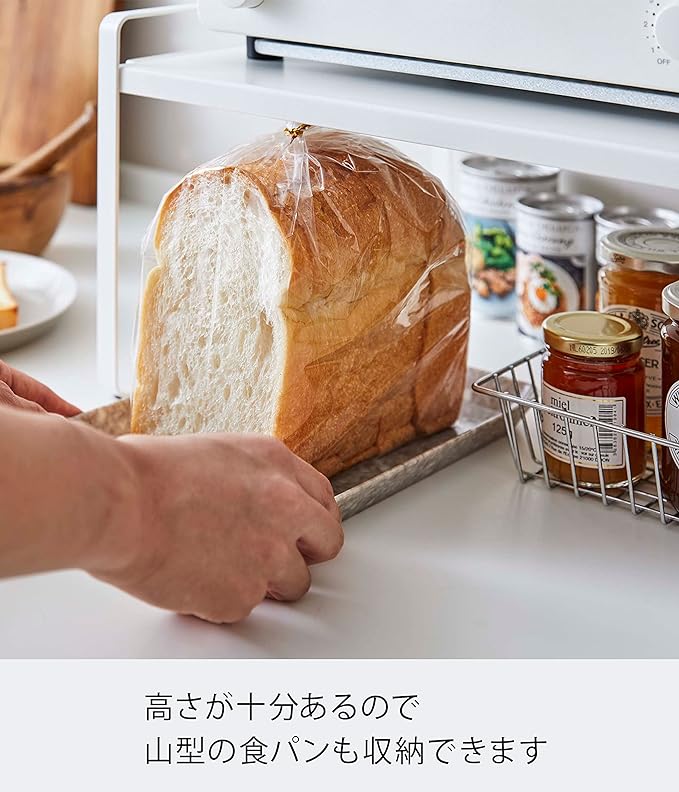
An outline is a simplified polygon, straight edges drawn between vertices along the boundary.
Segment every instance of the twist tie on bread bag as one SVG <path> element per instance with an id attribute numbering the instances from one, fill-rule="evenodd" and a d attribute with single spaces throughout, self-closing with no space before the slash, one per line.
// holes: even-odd
<path id="1" fill-rule="evenodd" d="M 285 143 L 280 150 L 280 163 L 283 176 L 277 186 L 277 199 L 280 206 L 285 208 L 288 221 L 286 231 L 287 237 L 294 237 L 296 226 L 301 226 L 305 231 L 307 240 L 311 243 L 316 254 L 320 253 L 316 245 L 315 208 L 313 202 L 314 194 L 324 190 L 323 169 L 317 159 L 310 154 L 303 134 L 313 126 L 307 124 L 287 125 L 283 131 Z"/>
<path id="2" fill-rule="evenodd" d="M 285 125 L 284 132 L 294 139 L 302 135 L 311 125 L 303 123 L 292 125 L 294 124 Z"/>

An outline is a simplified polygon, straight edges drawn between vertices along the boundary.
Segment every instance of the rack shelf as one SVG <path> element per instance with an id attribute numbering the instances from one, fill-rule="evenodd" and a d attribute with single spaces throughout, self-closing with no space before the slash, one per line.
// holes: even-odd
<path id="1" fill-rule="evenodd" d="M 337 127 L 396 139 L 547 164 L 601 176 L 622 178 L 667 187 L 679 187 L 679 117 L 673 114 L 483 86 L 334 65 L 292 61 L 248 61 L 241 47 L 209 52 L 161 55 L 129 60 L 120 66 L 120 93 L 219 108 L 251 114 Z"/>
<path id="2" fill-rule="evenodd" d="M 197 18 L 194 4 L 122 11 L 110 14 L 102 22 L 99 45 L 98 230 L 97 262 L 98 274 L 97 332 L 99 376 L 118 395 L 121 391 L 118 374 L 118 224 L 119 202 L 120 98 L 121 93 L 339 128 L 388 138 L 545 164 L 606 177 L 619 178 L 670 188 L 679 188 L 679 115 L 596 102 L 353 67 L 291 60 L 257 61 L 247 59 L 244 47 L 143 57 L 120 62 L 121 30 L 128 21 L 184 14 L 192 24 Z"/>

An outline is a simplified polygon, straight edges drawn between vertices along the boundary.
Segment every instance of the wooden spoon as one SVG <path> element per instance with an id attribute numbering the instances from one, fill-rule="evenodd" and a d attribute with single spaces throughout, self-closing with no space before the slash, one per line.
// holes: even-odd
<path id="1" fill-rule="evenodd" d="M 96 131 L 96 104 L 88 101 L 81 116 L 40 148 L 17 163 L 0 172 L 0 185 L 11 182 L 20 177 L 47 172 L 84 140 Z"/>

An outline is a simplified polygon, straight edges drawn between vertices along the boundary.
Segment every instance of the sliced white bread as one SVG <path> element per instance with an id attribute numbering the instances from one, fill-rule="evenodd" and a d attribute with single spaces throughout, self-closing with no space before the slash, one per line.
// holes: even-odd
<path id="1" fill-rule="evenodd" d="M 285 157 L 260 156 L 235 166 L 211 166 L 189 175 L 164 198 L 157 219 L 154 242 L 157 265 L 149 273 L 143 298 L 132 422 L 133 431 L 169 434 L 204 431 L 261 432 L 279 437 L 294 451 L 329 475 L 370 456 L 385 452 L 421 433 L 430 433 L 453 423 L 459 414 L 465 379 L 470 290 L 464 262 L 464 235 L 446 193 L 436 179 L 383 143 L 346 133 L 311 128 Z M 310 177 L 295 186 L 291 161 Z"/>

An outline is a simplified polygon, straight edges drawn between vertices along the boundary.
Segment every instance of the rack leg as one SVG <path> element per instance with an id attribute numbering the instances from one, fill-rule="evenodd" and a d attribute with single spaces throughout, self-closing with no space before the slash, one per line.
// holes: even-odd
<path id="1" fill-rule="evenodd" d="M 185 13 L 196 14 L 195 3 L 181 5 L 163 6 L 114 12 L 106 16 L 102 21 L 99 32 L 97 177 L 97 366 L 99 380 L 117 396 L 122 396 L 119 378 L 118 319 L 119 223 L 120 99 L 120 47 L 122 27 L 129 21 Z"/>
<path id="2" fill-rule="evenodd" d="M 115 15 L 109 15 L 101 23 L 99 41 L 97 160 L 97 354 L 98 376 L 101 383 L 110 388 L 113 394 L 120 396 L 118 353 L 118 282 L 119 182 L 120 120 L 119 76 L 121 19 Z"/>

